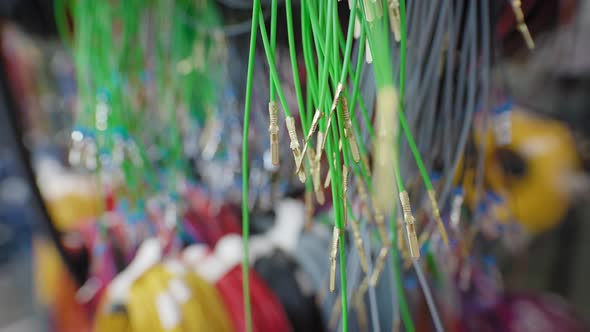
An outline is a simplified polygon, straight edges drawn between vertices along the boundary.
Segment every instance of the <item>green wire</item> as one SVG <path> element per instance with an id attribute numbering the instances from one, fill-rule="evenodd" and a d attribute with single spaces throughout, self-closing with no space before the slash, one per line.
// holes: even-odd
<path id="1" fill-rule="evenodd" d="M 286 8 L 286 15 L 288 35 L 289 50 L 294 83 L 296 92 L 297 101 L 303 129 L 303 134 L 306 135 L 308 131 L 308 125 L 306 113 L 304 110 L 305 108 L 298 70 L 297 58 L 296 54 L 294 33 L 293 22 L 293 18 L 291 0 L 286 0 L 285 4 Z"/>
<path id="2" fill-rule="evenodd" d="M 397 237 L 397 233 L 395 217 L 395 207 L 394 212 L 390 219 L 390 228 L 392 236 L 392 262 L 396 267 L 393 274 L 394 282 L 399 300 L 400 312 L 404 326 L 406 331 L 410 332 L 414 332 L 415 328 L 407 303 L 404 292 L 402 279 L 401 278 L 401 272 L 400 270 L 401 266 L 398 255 Z"/>
<path id="3" fill-rule="evenodd" d="M 358 7 L 358 0 L 353 0 L 352 4 L 352 8 L 349 17 L 347 36 L 346 40 L 346 44 L 343 61 L 343 68 L 342 68 L 339 82 L 343 84 L 345 79 L 347 72 L 348 74 L 349 59 L 351 55 L 352 50 L 352 46 L 354 27 L 357 9 Z"/>
<path id="4" fill-rule="evenodd" d="M 402 114 L 400 120 L 403 116 L 403 109 L 405 93 L 405 74 L 407 43 L 407 34 L 405 12 L 405 1 L 400 1 L 401 40 L 400 51 L 400 73 L 399 78 L 400 94 L 399 109 L 398 114 Z M 396 285 L 400 299 L 400 311 L 406 331 L 410 332 L 414 332 L 415 330 L 414 324 L 408 309 L 402 285 L 400 268 L 398 268 L 395 273 Z M 391 231 L 395 240 L 396 239 L 395 220 L 396 214 L 392 214 L 390 221 Z M 398 264 L 399 262 L 395 248 L 397 248 L 397 243 L 393 242 L 394 264 Z M 398 138 L 398 150 L 399 152 L 401 142 Z M 399 173 L 399 168 L 396 166 L 397 173 Z M 400 135 L 399 130 L 398 131 L 398 135 Z"/>
<path id="5" fill-rule="evenodd" d="M 248 243 L 249 239 L 249 175 L 248 162 L 249 128 L 253 79 L 253 75 L 256 46 L 257 32 L 256 26 L 258 22 L 260 11 L 260 0 L 253 0 L 252 18 L 247 75 L 246 92 L 244 108 L 244 115 L 242 153 L 242 181 L 243 185 L 242 192 L 242 226 L 243 246 L 242 269 L 242 276 L 243 280 L 242 287 L 244 303 L 244 314 L 246 319 L 245 326 L 247 332 L 252 332 L 252 321 L 249 282 L 249 247 Z"/>
<path id="6" fill-rule="evenodd" d="M 342 196 L 342 175 L 339 166 L 340 164 L 339 153 L 336 153 L 338 145 L 337 140 L 338 133 L 336 128 L 332 127 L 330 132 L 326 132 L 327 146 L 327 157 L 329 165 L 332 182 L 332 193 L 334 208 L 335 226 L 341 230 L 339 238 L 339 259 L 340 263 L 342 320 L 343 331 L 348 331 L 348 315 L 347 292 L 346 267 L 344 227 L 342 217 L 343 217 Z M 325 50 L 327 51 L 335 36 L 330 29 L 335 27 L 334 20 L 338 20 L 337 9 L 334 2 L 332 6 L 328 5 L 327 9 L 326 22 L 332 22 L 327 24 L 325 43 Z M 324 90 L 319 90 L 322 94 L 319 105 L 324 105 L 328 107 L 330 102 L 325 98 L 329 94 L 327 90 L 328 73 L 329 65 L 328 61 L 330 57 L 326 51 L 322 72 L 322 86 Z M 324 117 L 319 125 L 325 128 L 327 120 Z M 336 52 L 331 54 L 336 57 Z"/>
<path id="7" fill-rule="evenodd" d="M 316 69 L 314 65 L 313 55 L 311 54 L 312 50 L 312 46 L 310 42 L 309 34 L 309 22 L 307 14 L 306 6 L 302 5 L 301 7 L 302 25 L 303 43 L 304 60 L 306 68 L 307 78 L 306 84 L 309 89 L 312 101 L 315 107 L 313 108 L 320 108 L 319 101 L 318 91 L 319 87 Z"/>
<path id="8" fill-rule="evenodd" d="M 283 91 L 273 57 L 273 53 L 270 45 L 263 16 L 259 8 L 258 19 L 258 23 L 264 45 L 264 49 L 269 67 L 270 74 L 273 80 L 274 85 L 278 93 L 281 104 L 284 112 L 287 117 L 291 117 L 291 113 Z"/>
<path id="9" fill-rule="evenodd" d="M 272 58 L 276 60 L 275 56 L 276 42 L 276 32 L 277 22 L 278 0 L 272 0 L 271 9 L 271 15 L 270 38 L 270 44 L 271 50 L 270 48 Z M 274 82 L 273 75 L 269 73 L 269 81 L 270 101 L 275 101 L 275 86 Z"/>

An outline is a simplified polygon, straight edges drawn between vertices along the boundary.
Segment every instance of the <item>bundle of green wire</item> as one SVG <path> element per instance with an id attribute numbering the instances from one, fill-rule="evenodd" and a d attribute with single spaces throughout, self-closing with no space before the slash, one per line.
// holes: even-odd
<path id="1" fill-rule="evenodd" d="M 179 183 L 191 175 L 183 149 L 183 137 L 187 135 L 187 119 L 202 127 L 211 115 L 212 106 L 217 104 L 220 96 L 218 90 L 222 78 L 218 69 L 225 62 L 223 37 L 214 33 L 220 26 L 220 18 L 214 2 L 202 1 L 196 4 L 189 0 L 169 1 L 146 1 L 104 2 L 57 0 L 55 4 L 57 22 L 64 40 L 71 50 L 75 64 L 80 108 L 76 110 L 75 128 L 83 138 L 83 142 L 91 142 L 95 147 L 88 157 L 96 160 L 96 167 L 92 170 L 107 178 L 122 172 L 124 182 L 123 195 L 135 204 L 160 191 L 177 192 Z M 68 13 L 74 20 L 70 31 L 67 22 Z M 185 19 L 169 20 L 180 15 Z M 198 27 L 192 24 L 193 20 L 199 22 Z"/>
<path id="2" fill-rule="evenodd" d="M 414 331 L 414 326 L 404 296 L 401 273 L 396 250 L 398 239 L 407 245 L 437 330 L 442 330 L 442 325 L 421 266 L 416 260 L 420 257 L 420 246 L 429 240 L 432 231 L 429 226 L 418 240 L 407 184 L 411 179 L 412 188 L 416 188 L 413 177 L 404 177 L 400 157 L 408 147 L 424 188 L 420 191 L 429 203 L 431 222 L 438 226 L 437 239 L 448 246 L 448 237 L 441 217 L 435 188 L 413 131 L 419 118 L 428 122 L 418 128 L 422 145 L 446 133 L 433 134 L 436 102 L 442 75 L 436 76 L 436 64 L 445 63 L 453 69 L 454 44 L 446 45 L 450 55 L 443 60 L 443 31 L 453 35 L 447 41 L 454 42 L 462 13 L 455 13 L 462 4 L 455 7 L 449 2 L 427 6 L 411 1 L 413 20 L 407 25 L 406 1 L 350 0 L 347 29 L 341 27 L 339 4 L 335 1 L 300 1 L 300 25 L 296 29 L 293 20 L 293 4 L 287 0 L 284 4 L 293 77 L 303 140 L 299 140 L 290 105 L 287 101 L 275 62 L 276 16 L 278 1 L 271 1 L 270 35 L 263 17 L 260 1 L 253 1 L 248 71 L 245 102 L 242 164 L 243 200 L 243 234 L 247 239 L 249 230 L 248 187 L 248 142 L 253 70 L 257 37 L 260 32 L 270 74 L 269 110 L 271 114 L 271 151 L 274 138 L 272 134 L 280 128 L 272 114 L 277 102 L 283 110 L 294 158 L 290 164 L 295 165 L 294 170 L 306 184 L 306 192 L 317 191 L 314 174 L 321 165 L 318 161 L 325 155 L 329 171 L 328 178 L 320 183 L 331 187 L 334 219 L 334 237 L 332 254 L 339 253 L 342 318 L 342 330 L 347 331 L 348 296 L 346 278 L 346 242 L 345 231 L 352 220 L 361 220 L 363 225 L 373 218 L 370 206 L 374 209 L 376 226 L 373 230 L 380 238 L 381 252 L 375 263 L 372 282 L 376 283 L 386 257 L 392 253 L 395 286 L 405 330 Z M 373 117 L 364 98 L 372 98 L 361 85 L 364 55 L 371 62 L 376 86 L 376 108 Z M 406 61 L 408 50 L 408 28 L 414 36 L 416 44 L 412 51 L 418 55 L 410 72 L 412 101 L 406 99 Z M 299 77 L 299 55 L 304 59 L 306 77 L 303 85 Z M 366 208 L 356 217 L 350 209 L 359 199 Z M 474 105 L 468 103 L 466 115 L 460 114 L 468 128 Z M 454 168 L 445 164 L 445 182 L 453 178 Z M 434 35 L 436 51 L 429 54 L 425 49 Z M 466 138 L 462 134 L 456 153 L 461 156 Z M 356 42 L 356 67 L 351 57 L 355 36 L 359 38 Z M 248 242 L 244 240 L 244 265 L 248 264 Z M 451 75 L 447 73 L 444 84 L 445 92 L 451 87 Z M 296 45 L 295 30 L 301 31 L 300 45 Z M 385 216 L 391 221 L 389 231 L 383 226 Z M 398 233 L 397 220 L 402 220 L 404 232 Z M 461 108 L 463 97 L 458 96 L 456 110 Z M 356 116 L 357 104 L 361 112 L 362 123 Z M 357 257 L 361 260 L 372 259 L 363 253 Z M 355 178 L 355 185 L 350 185 L 349 172 Z M 312 149 L 314 136 L 317 132 L 316 149 Z M 425 19 L 425 26 L 418 26 L 418 19 Z M 422 112 L 425 94 L 428 108 Z M 413 113 L 407 115 L 405 109 L 409 104 Z M 244 310 L 250 312 L 247 297 Z M 426 159 L 431 168 L 433 156 Z M 362 140 L 367 132 L 371 141 Z M 456 145 L 444 146 L 447 152 Z M 368 246 L 373 242 L 370 237 L 364 246 Z M 248 283 L 245 275 L 244 287 L 247 291 Z M 470 76 L 470 84 L 476 81 Z M 354 191 L 356 198 L 349 194 Z"/>

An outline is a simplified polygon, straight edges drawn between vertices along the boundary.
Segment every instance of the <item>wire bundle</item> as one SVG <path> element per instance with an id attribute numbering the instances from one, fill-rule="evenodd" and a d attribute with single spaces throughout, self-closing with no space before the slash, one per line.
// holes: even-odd
<path id="1" fill-rule="evenodd" d="M 347 285 L 347 254 L 356 251 L 366 277 L 358 283 L 362 299 L 368 289 L 377 286 L 388 256 L 392 253 L 397 302 L 406 330 L 413 331 L 414 327 L 404 296 L 398 246 L 406 265 L 412 265 L 437 331 L 443 330 L 443 324 L 420 259 L 424 247 L 429 251 L 448 250 L 450 242 L 440 207 L 447 208 L 452 187 L 464 157 L 475 110 L 489 108 L 490 52 L 490 2 L 445 1 L 434 3 L 410 2 L 400 1 L 353 0 L 348 2 L 348 24 L 342 28 L 341 5 L 334 1 L 321 2 L 301 1 L 300 23 L 297 27 L 301 34 L 300 46 L 295 44 L 292 3 L 286 0 L 284 4 L 297 114 L 284 95 L 285 80 L 281 80 L 277 67 L 275 51 L 277 1 L 272 2 L 269 34 L 259 0 L 253 3 L 244 121 L 243 162 L 243 234 L 248 239 L 248 162 L 249 126 L 257 37 L 260 33 L 270 75 L 269 112 L 271 155 L 278 156 L 280 123 L 279 107 L 284 114 L 292 157 L 290 164 L 300 181 L 305 182 L 308 210 L 313 212 L 313 206 L 325 204 L 321 196 L 324 188 L 331 187 L 334 218 L 332 243 L 330 253 L 330 290 L 334 291 L 336 274 L 340 275 L 342 330 L 347 331 L 350 294 Z M 363 239 L 359 232 L 366 227 L 377 236 L 379 245 L 371 238 Z M 353 230 L 354 249 L 347 250 L 346 230 Z M 299 64 L 301 56 L 305 64 L 305 81 L 299 79 Z M 248 241 L 244 241 L 244 265 L 248 264 Z M 512 4 L 519 21 L 525 24 L 517 4 Z M 367 71 L 375 80 L 361 79 Z M 301 141 L 296 120 L 301 122 Z M 340 273 L 335 272 L 339 254 Z M 322 166 L 329 170 L 323 178 Z M 272 163 L 285 163 L 277 157 Z M 373 66 L 368 69 L 363 60 Z M 314 192 L 317 204 L 311 200 Z"/>

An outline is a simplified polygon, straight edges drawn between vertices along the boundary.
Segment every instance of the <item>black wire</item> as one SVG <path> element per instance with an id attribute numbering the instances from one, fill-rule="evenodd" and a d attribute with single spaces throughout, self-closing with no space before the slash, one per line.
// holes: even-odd
<path id="1" fill-rule="evenodd" d="M 292 326 L 294 331 L 301 331 L 320 332 L 325 330 L 320 311 L 315 302 L 312 282 L 307 275 L 298 265 L 294 259 L 290 257 L 284 252 L 280 250 L 276 250 L 273 254 L 267 257 L 260 258 L 254 265 L 254 269 L 272 290 L 283 306 Z"/>
<path id="2" fill-rule="evenodd" d="M 88 271 L 88 257 L 86 251 L 76 257 L 69 255 L 62 241 L 62 235 L 52 222 L 37 184 L 35 174 L 31 163 L 30 152 L 25 145 L 23 139 L 24 130 L 18 116 L 21 112 L 13 98 L 9 85 L 3 58 L 0 64 L 0 116 L 6 120 L 7 126 L 9 132 L 7 136 L 11 136 L 14 145 L 15 155 L 23 171 L 25 180 L 28 184 L 31 191 L 33 203 L 33 208 L 38 211 L 43 224 L 47 227 L 49 234 L 57 249 L 66 267 L 73 277 L 76 282 L 81 285 L 85 282 Z"/>

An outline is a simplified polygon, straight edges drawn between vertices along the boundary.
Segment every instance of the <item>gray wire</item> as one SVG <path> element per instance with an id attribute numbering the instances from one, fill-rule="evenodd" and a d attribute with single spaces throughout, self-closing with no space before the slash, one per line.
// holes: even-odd
<path id="1" fill-rule="evenodd" d="M 348 246 L 347 253 L 347 263 L 346 275 L 351 277 L 347 285 L 347 289 L 346 291 L 348 295 L 352 294 L 354 289 L 357 288 L 360 283 L 360 272 L 361 272 L 359 260 L 359 254 L 354 247 Z M 350 301 L 351 297 L 349 295 L 347 303 L 348 306 L 347 311 L 350 317 L 352 307 Z M 339 322 L 338 330 L 342 330 L 342 319 Z"/>
<path id="2" fill-rule="evenodd" d="M 418 262 L 414 259 L 413 265 L 419 281 L 421 285 L 426 301 L 428 307 L 436 330 L 438 332 L 443 332 L 444 330 L 436 305 L 432 296 L 430 288 L 425 278 L 423 273 L 422 268 Z"/>
<path id="3" fill-rule="evenodd" d="M 431 55 L 428 59 L 424 73 L 423 77 L 419 81 L 428 83 L 433 80 L 434 80 L 433 75 L 437 72 L 439 61 L 434 60 L 440 60 L 440 50 L 442 46 L 442 39 L 443 33 L 438 33 L 432 44 Z M 443 23 L 445 22 L 444 17 L 446 17 L 447 11 L 450 7 L 442 5 L 444 6 L 439 12 L 439 14 L 437 18 L 438 22 L 436 31 L 443 31 Z M 420 89 L 420 93 L 418 97 L 417 104 L 417 108 L 420 110 L 423 104 L 425 98 L 424 94 L 429 92 L 433 92 L 436 90 L 426 89 Z M 434 114 L 430 112 L 426 114 Z"/>
<path id="4" fill-rule="evenodd" d="M 483 0 L 481 8 L 482 38 L 482 60 L 483 64 L 482 77 L 483 109 L 483 116 L 482 133 L 488 133 L 490 100 L 489 98 L 490 72 L 490 43 L 489 0 Z M 475 187 L 476 188 L 475 192 L 477 196 L 482 188 L 484 173 L 484 166 L 485 152 L 487 145 L 487 140 L 483 138 L 478 157 L 477 170 L 477 175 Z"/>
<path id="5" fill-rule="evenodd" d="M 435 151 L 429 155 L 424 156 L 427 169 L 431 169 L 434 162 L 434 158 L 438 155 L 436 148 L 437 146 L 440 150 L 442 140 L 438 139 L 438 135 L 442 126 L 438 125 L 441 119 L 441 112 L 437 112 L 438 106 L 439 96 L 441 92 L 441 82 L 442 80 L 438 71 L 440 67 L 437 66 L 434 70 L 437 72 L 437 76 L 431 79 L 434 83 L 433 87 L 429 89 L 432 96 L 428 98 L 429 102 L 426 107 L 433 116 L 427 117 L 426 128 L 426 133 L 430 136 L 424 137 L 423 141 L 429 146 L 435 147 Z M 451 8 L 447 0 L 443 5 L 445 8 L 450 9 Z M 442 53 L 436 51 L 440 53 L 437 63 L 442 65 L 441 61 Z M 450 15 L 448 14 L 444 16 L 445 22 L 450 19 Z M 445 27 L 441 26 L 439 30 L 443 31 Z M 449 9 L 448 13 L 450 13 Z"/>
<path id="6" fill-rule="evenodd" d="M 457 20 L 457 12 L 454 12 L 448 22 L 448 36 L 449 34 L 447 53 L 446 58 L 445 77 L 443 97 L 443 116 L 440 117 L 444 122 L 443 141 L 448 143 L 443 146 L 444 155 L 443 153 L 443 166 L 445 171 L 452 161 L 451 150 L 450 142 L 451 144 L 451 135 L 452 131 L 450 118 L 452 111 L 451 106 L 453 101 L 451 92 L 453 81 L 453 71 L 455 64 L 456 33 L 457 31 L 454 27 L 454 21 Z M 463 0 L 459 0 L 458 6 L 463 6 Z"/>
<path id="7" fill-rule="evenodd" d="M 363 274 L 360 269 L 360 260 L 358 255 L 360 254 L 354 247 L 350 247 L 349 251 L 353 253 L 349 257 L 347 264 L 347 275 L 352 276 L 347 288 L 348 294 L 352 293 L 354 289 L 358 288 L 362 280 L 363 279 L 358 277 Z M 371 316 L 372 331 L 381 331 L 379 319 L 377 300 L 377 296 L 373 287 L 369 287 L 369 309 Z M 365 250 L 364 254 L 367 262 L 368 275 L 372 275 L 373 263 L 371 258 L 369 242 L 370 240 L 366 226 L 366 222 L 362 222 L 360 225 L 361 236 L 365 244 L 364 248 Z M 342 330 L 342 321 L 339 324 L 338 330 Z M 349 271 L 348 265 L 355 269 L 353 271 Z M 349 303 L 349 313 L 351 308 Z"/>
<path id="8" fill-rule="evenodd" d="M 399 301 L 399 294 L 397 293 L 397 289 L 395 283 L 395 276 L 397 272 L 398 267 L 390 260 L 388 260 L 387 266 L 391 272 L 391 277 L 387 279 L 390 284 L 390 294 L 392 302 L 392 327 L 395 326 L 396 322 L 400 322 L 401 319 Z"/>
<path id="9" fill-rule="evenodd" d="M 445 183 L 440 197 L 439 204 L 443 207 L 448 196 L 453 180 L 454 175 L 457 169 L 460 160 L 465 148 L 475 106 L 476 82 L 476 73 L 475 69 L 476 59 L 476 14 L 476 2 L 470 2 L 469 21 L 469 26 L 466 31 L 470 32 L 470 43 L 469 77 L 469 91 L 464 120 L 463 121 L 463 127 L 461 131 L 454 160 L 452 166 L 445 179 Z"/>

